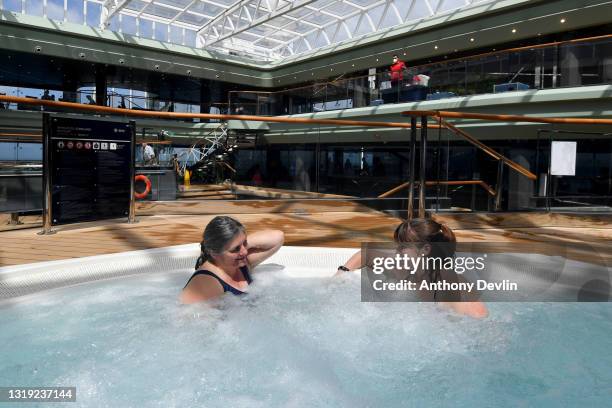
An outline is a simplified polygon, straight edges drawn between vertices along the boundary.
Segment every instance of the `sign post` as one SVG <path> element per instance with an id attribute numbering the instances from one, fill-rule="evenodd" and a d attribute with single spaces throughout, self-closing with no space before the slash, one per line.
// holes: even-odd
<path id="1" fill-rule="evenodd" d="M 43 113 L 43 175 L 42 173 L 43 180 L 43 230 L 39 232 L 39 235 L 54 234 L 55 232 L 51 226 L 51 204 L 52 200 L 51 195 L 51 169 L 50 165 L 51 161 L 50 152 L 50 121 L 51 119 L 49 113 Z"/>
<path id="2" fill-rule="evenodd" d="M 131 154 L 130 163 L 130 199 L 129 206 L 128 223 L 136 223 L 135 212 L 135 154 L 136 144 L 135 140 L 136 136 L 136 124 L 134 120 L 129 122 L 131 129 L 131 149 L 130 156 Z"/>
<path id="3" fill-rule="evenodd" d="M 52 226 L 70 223 L 127 217 L 129 222 L 135 222 L 134 184 L 135 164 L 135 122 L 128 123 L 58 117 L 45 114 L 43 120 L 43 187 L 44 191 L 43 214 L 43 234 L 53 233 Z"/>

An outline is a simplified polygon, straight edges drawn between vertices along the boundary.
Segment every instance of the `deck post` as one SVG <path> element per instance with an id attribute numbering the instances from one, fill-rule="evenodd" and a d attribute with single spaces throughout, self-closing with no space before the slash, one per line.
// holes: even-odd
<path id="1" fill-rule="evenodd" d="M 426 163 L 427 141 L 427 125 L 428 117 L 424 114 L 421 118 L 421 130 L 420 153 L 420 168 L 419 197 L 419 209 L 418 214 L 419 218 L 425 218 L 425 203 L 426 181 Z"/>
<path id="2" fill-rule="evenodd" d="M 135 121 L 130 121 L 131 135 L 130 142 L 130 164 L 129 168 L 130 178 L 130 190 L 128 219 L 128 223 L 136 223 L 135 212 L 135 168 L 136 130 L 136 125 Z"/>
<path id="3" fill-rule="evenodd" d="M 43 166 L 42 170 L 43 186 L 43 229 L 37 235 L 44 235 L 53 234 L 56 232 L 52 228 L 52 214 L 51 177 L 52 168 L 51 163 L 51 116 L 47 113 L 43 113 Z"/>
<path id="4" fill-rule="evenodd" d="M 407 219 L 410 220 L 413 218 L 414 204 L 414 192 L 415 172 L 416 150 L 416 145 L 417 123 L 416 116 L 411 116 L 411 126 L 410 130 L 411 134 L 410 141 L 409 172 L 409 183 L 408 206 L 408 210 Z"/>

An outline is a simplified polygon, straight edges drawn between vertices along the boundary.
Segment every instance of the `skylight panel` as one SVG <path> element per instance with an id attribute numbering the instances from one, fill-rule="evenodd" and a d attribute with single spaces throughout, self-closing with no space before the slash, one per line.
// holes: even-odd
<path id="1" fill-rule="evenodd" d="M 183 9 L 193 1 L 194 0 L 155 0 L 155 3 L 162 5 L 168 5 Z"/>
<path id="2" fill-rule="evenodd" d="M 345 16 L 354 12 L 358 11 L 359 9 L 355 7 L 345 3 L 336 3 L 324 9 L 325 13 L 330 13 L 335 15 L 341 18 Z"/>
<path id="3" fill-rule="evenodd" d="M 311 15 L 303 18 L 304 21 L 307 21 L 316 24 L 321 25 L 332 22 L 332 21 L 336 20 L 335 18 L 329 15 L 320 13 L 321 12 L 316 12 Z"/>
<path id="4" fill-rule="evenodd" d="M 189 24 L 196 26 L 201 26 L 207 22 L 210 21 L 210 18 L 204 16 L 188 13 L 183 13 L 178 16 L 177 21 Z"/>
<path id="5" fill-rule="evenodd" d="M 148 3 L 138 0 L 131 0 L 125 5 L 125 9 L 129 10 L 140 11 L 146 6 L 148 5 Z"/>
<path id="6" fill-rule="evenodd" d="M 206 3 L 199 1 L 201 2 L 197 2 L 190 7 L 189 10 L 197 13 L 204 14 L 208 16 L 213 17 L 225 11 L 225 9 L 219 6 L 208 3 Z"/>
<path id="7" fill-rule="evenodd" d="M 153 4 L 148 6 L 144 12 L 145 13 L 150 15 L 167 19 L 171 19 L 177 16 L 180 11 L 169 8 L 164 7 L 156 4 Z"/>

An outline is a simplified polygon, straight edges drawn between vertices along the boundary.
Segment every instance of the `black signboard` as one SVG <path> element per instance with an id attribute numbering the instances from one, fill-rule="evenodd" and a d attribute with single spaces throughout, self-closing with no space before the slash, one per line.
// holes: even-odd
<path id="1" fill-rule="evenodd" d="M 55 225 L 78 222 L 124 217 L 129 215 L 131 187 L 132 183 L 135 130 L 133 123 L 127 123 L 77 119 L 51 116 L 47 118 L 47 132 L 46 139 L 49 162 L 46 167 L 50 173 L 50 190 L 51 224 Z"/>

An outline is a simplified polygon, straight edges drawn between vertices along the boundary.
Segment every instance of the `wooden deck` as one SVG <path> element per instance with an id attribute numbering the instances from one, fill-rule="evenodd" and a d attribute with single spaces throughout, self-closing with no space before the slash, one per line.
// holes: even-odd
<path id="1" fill-rule="evenodd" d="M 128 224 L 122 220 L 68 225 L 55 228 L 59 233 L 52 235 L 38 235 L 40 219 L 26 219 L 26 223 L 19 228 L 0 232 L 0 266 L 13 265 L 153 248 L 199 242 L 204 227 L 214 215 L 175 214 L 138 216 L 138 224 Z M 520 244 L 549 243 L 545 252 L 551 254 L 562 254 L 570 258 L 592 262 L 589 248 L 593 249 L 601 256 L 594 262 L 612 264 L 612 215 L 594 215 L 574 216 L 555 214 L 522 214 L 458 214 L 433 216 L 454 229 L 460 243 L 475 242 L 497 242 L 501 251 L 511 251 Z M 246 213 L 230 214 L 245 224 L 249 232 L 270 228 L 281 229 L 286 233 L 286 245 L 342 247 L 358 247 L 363 241 L 382 241 L 390 239 L 399 220 L 386 214 L 374 211 L 340 211 L 336 212 L 282 213 Z"/>

